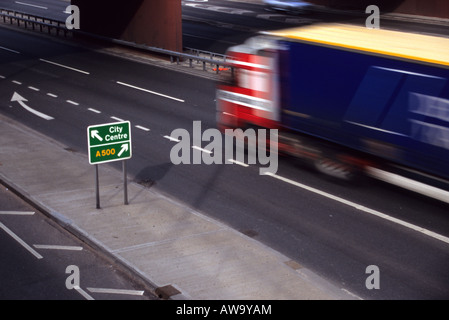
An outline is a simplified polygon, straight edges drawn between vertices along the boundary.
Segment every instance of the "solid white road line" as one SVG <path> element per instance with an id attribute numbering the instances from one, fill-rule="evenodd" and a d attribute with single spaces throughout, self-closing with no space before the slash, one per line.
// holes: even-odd
<path id="1" fill-rule="evenodd" d="M 78 251 L 82 251 L 83 249 L 82 247 L 78 246 L 70 246 L 52 245 L 38 245 L 34 244 L 33 246 L 37 249 L 41 249 L 58 250 L 63 250 Z"/>
<path id="2" fill-rule="evenodd" d="M 124 86 L 128 87 L 145 92 L 163 97 L 174 100 L 180 102 L 185 102 L 185 100 L 180 99 L 170 96 L 153 91 L 139 87 L 129 84 L 120 81 L 116 81 L 116 83 Z"/>
<path id="3" fill-rule="evenodd" d="M 74 71 L 84 74 L 88 75 L 90 74 L 89 72 L 78 69 L 65 65 L 61 64 L 51 61 L 43 59 L 38 59 L 41 61 L 50 64 L 58 66 L 64 68 Z"/>
<path id="4" fill-rule="evenodd" d="M 35 212 L 21 211 L 0 211 L 0 215 L 34 215 Z"/>
<path id="5" fill-rule="evenodd" d="M 4 230 L 7 233 L 15 240 L 21 245 L 38 259 L 42 259 L 44 257 L 41 255 L 32 248 L 13 232 L 2 223 L 0 221 L 0 228 Z"/>
<path id="6" fill-rule="evenodd" d="M 11 52 L 18 54 L 20 54 L 20 52 L 12 49 L 0 46 L 0 49 Z"/>
<path id="7" fill-rule="evenodd" d="M 431 237 L 449 244 L 449 238 L 429 230 L 412 224 L 372 209 L 363 206 L 353 202 L 317 189 L 297 182 L 287 178 L 271 173 L 267 173 L 267 175 L 295 186 L 341 203 L 356 209 L 394 223 L 421 233 Z"/>
<path id="8" fill-rule="evenodd" d="M 144 294 L 144 291 L 138 290 L 131 290 L 119 289 L 99 288 L 89 288 L 88 286 L 87 290 L 93 293 L 99 293 L 116 294 L 135 295 L 140 295 L 140 296 Z"/>
<path id="9" fill-rule="evenodd" d="M 376 168 L 370 167 L 366 169 L 370 176 L 383 181 L 403 188 L 438 200 L 444 202 L 449 203 L 449 192 L 414 180 L 389 172 L 378 169 Z"/>
<path id="10" fill-rule="evenodd" d="M 23 5 L 25 6 L 29 6 L 42 9 L 47 10 L 48 8 L 46 7 L 33 4 L 26 3 L 17 1 L 14 2 L 17 4 Z"/>

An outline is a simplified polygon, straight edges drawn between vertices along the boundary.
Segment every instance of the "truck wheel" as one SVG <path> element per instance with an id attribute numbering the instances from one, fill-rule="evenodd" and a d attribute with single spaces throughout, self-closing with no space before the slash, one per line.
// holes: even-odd
<path id="1" fill-rule="evenodd" d="M 354 179 L 356 175 L 356 171 L 354 167 L 348 164 L 343 163 L 338 161 L 327 158 L 319 158 L 314 161 L 314 165 L 317 170 L 322 173 L 326 175 L 346 181 L 350 181 Z"/>

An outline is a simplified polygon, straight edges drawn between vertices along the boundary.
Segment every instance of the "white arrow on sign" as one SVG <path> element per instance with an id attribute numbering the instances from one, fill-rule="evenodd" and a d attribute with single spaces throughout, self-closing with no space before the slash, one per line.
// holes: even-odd
<path id="1" fill-rule="evenodd" d="M 129 150 L 129 148 L 128 144 L 123 144 L 121 147 L 121 149 L 119 153 L 118 152 L 118 157 L 122 157 L 121 156 L 124 152 Z"/>
<path id="2" fill-rule="evenodd" d="M 99 135 L 98 133 L 100 132 L 97 130 L 92 130 L 91 133 L 91 138 L 96 138 L 100 141 L 104 140 Z"/>
<path id="3" fill-rule="evenodd" d="M 46 120 L 53 120 L 54 118 L 31 108 L 24 103 L 25 101 L 29 101 L 23 97 L 16 92 L 15 91 L 11 99 L 12 102 L 16 101 L 26 110 Z"/>

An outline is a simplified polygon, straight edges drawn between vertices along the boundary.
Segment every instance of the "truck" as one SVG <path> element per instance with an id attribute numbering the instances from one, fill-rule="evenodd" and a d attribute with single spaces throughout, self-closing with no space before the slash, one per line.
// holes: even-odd
<path id="1" fill-rule="evenodd" d="M 332 176 L 348 180 L 363 174 L 416 191 L 449 203 L 449 41 L 448 37 L 381 29 L 370 29 L 360 26 L 331 23 L 324 23 L 273 31 L 261 32 L 244 43 L 227 49 L 228 65 L 232 71 L 227 79 L 222 79 L 217 88 L 216 95 L 218 127 L 222 130 L 230 129 L 265 128 L 278 130 L 278 153 L 307 161 L 320 171 Z"/>

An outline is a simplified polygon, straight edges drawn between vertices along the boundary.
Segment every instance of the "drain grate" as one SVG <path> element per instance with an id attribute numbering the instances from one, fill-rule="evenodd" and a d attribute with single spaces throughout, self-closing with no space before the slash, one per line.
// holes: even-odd
<path id="1" fill-rule="evenodd" d="M 260 234 L 256 231 L 251 229 L 247 229 L 245 230 L 241 230 L 240 232 L 247 236 L 251 238 L 253 238 L 259 235 Z"/>
<path id="2" fill-rule="evenodd" d="M 180 294 L 182 293 L 177 289 L 171 285 L 165 285 L 167 286 L 159 287 L 154 291 L 159 298 L 164 299 L 168 299 L 173 296 Z"/>
<path id="3" fill-rule="evenodd" d="M 67 147 L 63 149 L 69 152 L 75 153 L 78 152 L 76 149 L 70 147 Z"/>
<path id="4" fill-rule="evenodd" d="M 137 181 L 137 183 L 147 188 L 150 188 L 155 185 L 156 182 L 150 179 L 143 179 L 145 180 L 141 180 Z"/>
<path id="5" fill-rule="evenodd" d="M 290 261 L 286 261 L 285 264 L 295 270 L 298 270 L 302 268 L 302 266 L 297 262 L 293 260 L 288 260 Z"/>

